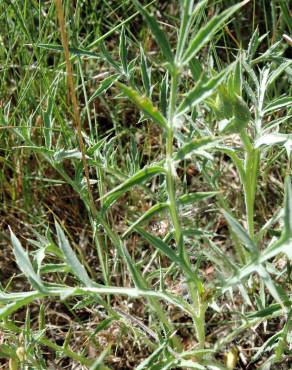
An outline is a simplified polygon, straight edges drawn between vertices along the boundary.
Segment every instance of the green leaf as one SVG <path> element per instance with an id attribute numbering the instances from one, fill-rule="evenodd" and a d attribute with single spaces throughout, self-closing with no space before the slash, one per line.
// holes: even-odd
<path id="1" fill-rule="evenodd" d="M 208 147 L 211 143 L 215 145 L 216 144 L 218 143 L 218 139 L 216 139 L 212 137 L 205 137 L 200 139 L 196 139 L 184 145 L 175 153 L 174 158 L 177 162 L 183 160 L 195 152 L 196 150 L 201 149 Z"/>
<path id="2" fill-rule="evenodd" d="M 57 233 L 58 244 L 64 254 L 65 260 L 74 275 L 86 286 L 90 287 L 94 286 L 94 282 L 90 279 L 84 267 L 79 261 L 69 243 L 62 229 L 58 223 L 59 222 L 55 221 L 55 226 Z"/>
<path id="3" fill-rule="evenodd" d="M 120 65 L 112 58 L 105 45 L 103 42 L 100 42 L 100 51 L 105 60 L 118 72 L 120 73 L 121 71 Z"/>
<path id="4" fill-rule="evenodd" d="M 287 176 L 285 183 L 285 189 L 284 212 L 284 228 L 281 236 L 279 240 L 271 245 L 268 249 L 264 251 L 260 259 L 260 262 L 263 262 L 271 258 L 280 253 L 285 253 L 289 259 L 292 259 L 292 189 L 291 176 Z"/>
<path id="5" fill-rule="evenodd" d="M 74 55 L 81 56 L 83 56 L 89 58 L 99 59 L 99 57 L 97 54 L 84 49 L 76 48 L 69 48 L 70 53 Z M 34 46 L 48 50 L 58 51 L 59 52 L 63 52 L 63 48 L 61 45 L 55 44 L 49 44 L 39 43 Z"/>
<path id="6" fill-rule="evenodd" d="M 32 293 L 35 293 L 31 295 L 27 295 L 27 297 L 17 301 L 7 304 L 3 307 L 0 307 L 0 318 L 1 320 L 6 318 L 19 309 L 24 306 L 26 306 L 40 296 L 34 292 Z"/>
<path id="7" fill-rule="evenodd" d="M 98 357 L 94 362 L 90 368 L 89 370 L 104 370 L 108 369 L 104 364 L 103 366 L 103 362 L 106 357 L 109 353 L 111 348 L 111 344 L 110 344 L 106 346 L 106 347 L 101 353 Z"/>
<path id="8" fill-rule="evenodd" d="M 197 54 L 200 49 L 206 45 L 213 37 L 216 32 L 221 29 L 227 19 L 229 18 L 238 10 L 250 0 L 246 0 L 229 8 L 224 11 L 220 14 L 215 16 L 202 28 L 196 33 L 196 35 L 190 43 L 182 58 L 182 63 L 186 64 Z"/>
<path id="9" fill-rule="evenodd" d="M 15 256 L 17 264 L 20 269 L 23 273 L 28 279 L 32 286 L 36 289 L 41 292 L 45 292 L 47 290 L 46 289 L 40 277 L 36 273 L 34 270 L 27 253 L 23 248 L 19 240 L 15 235 L 11 229 L 10 230 L 11 239 L 13 247 L 13 252 Z"/>
<path id="10" fill-rule="evenodd" d="M 150 97 L 151 95 L 151 71 L 149 67 L 148 69 L 146 57 L 144 53 L 144 51 L 142 47 L 140 47 L 141 61 L 141 75 L 144 88 L 147 96 Z"/>
<path id="11" fill-rule="evenodd" d="M 105 210 L 114 202 L 121 196 L 126 192 L 130 190 L 134 186 L 143 183 L 150 178 L 156 175 L 165 173 L 165 169 L 163 167 L 156 165 L 152 166 L 146 167 L 141 170 L 137 172 L 123 183 L 118 186 L 100 198 L 103 199 L 103 206 Z"/>
<path id="12" fill-rule="evenodd" d="M 149 118 L 162 127 L 162 128 L 167 129 L 167 122 L 165 118 L 162 114 L 158 109 L 159 108 L 155 107 L 149 98 L 145 96 L 141 96 L 140 94 L 130 87 L 128 87 L 125 85 L 121 83 L 117 82 L 118 86 L 125 96 L 126 96 Z"/>
<path id="13" fill-rule="evenodd" d="M 123 235 L 123 238 L 125 238 L 139 225 L 143 222 L 150 219 L 151 218 L 156 214 L 161 212 L 168 208 L 168 204 L 166 203 L 159 203 L 157 204 L 156 204 L 149 209 L 140 217 L 129 227 Z"/>
<path id="14" fill-rule="evenodd" d="M 262 146 L 272 146 L 278 144 L 284 144 L 288 139 L 292 139 L 292 135 L 277 133 L 270 133 L 272 134 L 267 134 L 260 137 L 255 141 L 254 146 L 256 148 L 258 148 Z"/>
<path id="15" fill-rule="evenodd" d="M 291 182 L 292 177 L 291 176 L 287 176 L 285 183 L 285 191 L 284 212 L 284 233 L 288 238 L 292 238 L 292 180 Z"/>
<path id="16" fill-rule="evenodd" d="M 189 30 L 191 26 L 193 20 L 197 17 L 199 13 L 206 4 L 208 0 L 202 0 L 197 3 L 195 8 L 193 11 L 194 1 L 195 0 L 185 0 L 180 2 L 182 3 L 181 8 L 182 6 L 181 14 L 182 12 L 181 18 L 180 27 L 177 44 L 176 59 L 178 63 L 180 62 L 185 46 L 187 40 L 189 36 Z"/>
<path id="17" fill-rule="evenodd" d="M 259 41 L 259 35 L 258 26 L 257 26 L 249 42 L 247 52 L 247 56 L 249 61 L 251 60 L 255 53 L 258 47 L 260 42 Z"/>
<path id="18" fill-rule="evenodd" d="M 224 210 L 222 210 L 223 213 L 225 218 L 229 224 L 232 230 L 237 236 L 245 247 L 248 249 L 254 259 L 256 257 L 259 255 L 259 251 L 257 247 L 253 241 L 250 238 L 247 233 L 234 217 Z"/>
<path id="19" fill-rule="evenodd" d="M 127 53 L 127 49 L 125 32 L 125 28 L 123 25 L 120 35 L 119 54 L 124 74 L 127 76 L 128 74 L 128 66 Z"/>
<path id="20" fill-rule="evenodd" d="M 145 20 L 149 27 L 152 33 L 155 38 L 158 45 L 160 47 L 163 54 L 166 59 L 170 64 L 174 64 L 174 59 L 173 54 L 171 50 L 170 45 L 165 33 L 160 28 L 155 18 L 149 14 L 147 10 L 142 6 L 138 0 L 132 0 L 132 1 Z"/>
<path id="21" fill-rule="evenodd" d="M 208 199 L 218 194 L 218 192 L 194 192 L 196 193 L 191 193 L 182 195 L 178 200 L 179 204 L 188 204 L 204 200 Z"/>
<path id="22" fill-rule="evenodd" d="M 169 207 L 168 203 L 158 203 L 153 206 L 148 210 L 131 225 L 123 235 L 123 238 L 127 237 L 135 228 L 143 222 L 150 219 L 151 218 L 156 214 L 157 214 L 165 210 Z M 196 193 L 192 193 L 186 194 L 182 196 L 178 199 L 179 204 L 183 205 L 192 203 L 210 198 L 217 194 L 217 192 L 198 192 Z"/>
<path id="23" fill-rule="evenodd" d="M 197 280 L 195 274 L 186 263 L 182 257 L 178 255 L 164 242 L 159 238 L 153 235 L 152 235 L 141 228 L 137 227 L 136 228 L 136 229 L 141 236 L 146 240 L 154 247 L 159 250 L 163 253 L 173 262 L 183 270 L 190 280 L 197 282 Z"/>
<path id="24" fill-rule="evenodd" d="M 281 109 L 292 106 L 292 97 L 279 97 L 281 98 L 277 98 L 267 105 L 264 110 L 264 114 L 270 114 L 280 109 Z"/>
<path id="25" fill-rule="evenodd" d="M 99 96 L 103 93 L 104 93 L 118 80 L 119 76 L 118 74 L 114 74 L 116 75 L 109 76 L 104 79 L 103 79 L 98 88 L 89 99 L 88 102 L 88 103 L 92 102 L 95 98 Z"/>
<path id="26" fill-rule="evenodd" d="M 52 143 L 52 137 L 53 131 L 52 133 L 53 123 L 53 118 L 52 116 L 55 99 L 57 88 L 57 82 L 53 87 L 49 94 L 48 99 L 48 103 L 47 108 L 43 113 L 43 118 L 44 126 L 43 130 L 45 139 L 45 146 L 49 149 L 51 149 Z"/>
<path id="27" fill-rule="evenodd" d="M 160 97 L 159 95 L 160 101 L 161 111 L 164 116 L 166 117 L 167 113 L 167 107 L 168 89 L 168 85 L 169 87 L 168 80 L 168 73 L 167 71 L 161 82 L 160 87 Z"/>
<path id="28" fill-rule="evenodd" d="M 150 367 L 154 362 L 155 360 L 156 362 L 161 353 L 169 342 L 168 338 L 167 340 L 162 342 L 162 343 L 157 349 L 153 351 L 153 353 L 149 356 L 136 367 L 136 370 L 150 369 Z"/>
<path id="29" fill-rule="evenodd" d="M 207 80 L 207 83 L 204 74 L 198 82 L 194 88 L 186 95 L 181 103 L 178 108 L 176 113 L 179 115 L 185 113 L 199 103 L 214 93 L 215 89 L 220 85 L 226 76 L 227 72 L 230 70 L 230 66 L 229 66 L 214 77 Z"/>
<path id="30" fill-rule="evenodd" d="M 54 161 L 59 162 L 61 162 L 66 159 L 82 159 L 82 154 L 79 149 L 70 149 L 68 150 L 62 149 L 55 152 L 53 156 Z"/>

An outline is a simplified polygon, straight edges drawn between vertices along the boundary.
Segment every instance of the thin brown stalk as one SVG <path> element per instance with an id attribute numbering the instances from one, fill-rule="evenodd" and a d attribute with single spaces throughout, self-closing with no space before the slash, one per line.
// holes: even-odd
<path id="1" fill-rule="evenodd" d="M 72 65 L 70 59 L 70 54 L 69 50 L 68 39 L 66 30 L 64 13 L 62 4 L 61 0 L 55 0 L 56 9 L 60 30 L 61 37 L 61 41 L 63 46 L 66 65 L 67 77 L 67 81 L 69 92 L 70 97 L 73 108 L 73 115 L 74 123 L 77 133 L 79 144 L 80 150 L 82 155 L 82 159 L 84 171 L 85 176 L 88 190 L 89 204 L 93 216 L 96 216 L 97 210 L 94 201 L 90 185 L 89 170 L 86 158 L 84 142 L 82 136 L 82 128 L 77 98 L 75 90 Z"/>

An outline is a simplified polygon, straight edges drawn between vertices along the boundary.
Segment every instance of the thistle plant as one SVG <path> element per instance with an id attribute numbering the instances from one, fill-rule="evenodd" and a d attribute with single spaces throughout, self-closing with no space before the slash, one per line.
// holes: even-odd
<path id="1" fill-rule="evenodd" d="M 42 145 L 36 144 L 30 127 L 12 128 L 14 135 L 23 143 L 18 146 L 38 154 L 81 199 L 87 212 L 93 245 L 97 256 L 98 274 L 90 265 L 81 251 L 72 247 L 68 234 L 60 219 L 55 216 L 55 227 L 47 229 L 46 235 L 35 232 L 35 239 L 29 241 L 35 248 L 30 257 L 11 227 L 10 232 L 16 263 L 32 288 L 19 293 L 3 287 L 0 293 L 0 315 L 2 329 L 22 335 L 18 348 L 26 348 L 27 356 L 19 356 L 16 350 L 3 349 L 4 355 L 10 358 L 10 368 L 31 366 L 42 369 L 47 366 L 40 346 L 46 346 L 91 369 L 108 369 L 107 360 L 115 343 L 110 343 L 94 360 L 85 351 L 77 353 L 65 345 L 59 346 L 46 337 L 46 315 L 43 304 L 49 299 L 70 303 L 75 302 L 75 307 L 94 306 L 105 315 L 103 324 L 87 337 L 95 344 L 95 336 L 112 322 L 125 320 L 127 324 L 149 346 L 151 354 L 135 365 L 135 369 L 235 369 L 240 360 L 239 351 L 233 346 L 247 330 L 276 319 L 282 319 L 282 329 L 259 347 L 250 360 L 251 365 L 265 353 L 265 368 L 284 361 L 291 355 L 291 284 L 292 230 L 291 135 L 281 131 L 291 117 L 291 98 L 288 94 L 277 96 L 275 84 L 285 72 L 291 81 L 291 61 L 285 58 L 279 42 L 259 56 L 254 57 L 263 39 L 256 29 L 246 49 L 238 50 L 233 62 L 224 67 L 207 68 L 199 56 L 236 14 L 245 9 L 249 2 L 245 0 L 214 15 L 201 26 L 209 2 L 186 0 L 180 1 L 180 20 L 175 39 L 170 39 L 149 9 L 137 0 L 131 0 L 138 14 L 142 17 L 155 43 L 155 56 L 150 56 L 141 44 L 136 47 L 138 55 L 128 52 L 133 43 L 124 22 L 120 25 L 118 59 L 108 48 L 102 35 L 87 47 L 69 48 L 61 1 L 56 1 L 63 46 L 36 43 L 35 48 L 47 51 L 65 52 L 68 81 L 72 99 L 77 131 L 61 123 L 61 133 L 55 133 L 53 116 L 58 117 L 55 96 L 59 82 L 62 78 L 60 71 L 50 86 L 42 131 Z M 122 158 L 123 144 L 118 126 L 114 126 L 112 135 L 101 136 L 95 126 L 91 106 L 110 92 L 120 105 L 129 104 L 139 117 L 139 125 L 148 125 L 159 133 L 161 141 L 158 149 L 146 164 L 140 160 L 136 139 L 126 130 L 127 144 L 131 149 L 129 157 Z M 286 160 L 283 205 L 264 225 L 257 221 L 259 182 L 262 170 L 271 159 L 268 154 L 275 148 Z M 193 208 L 211 201 L 217 217 L 228 226 L 227 237 L 232 249 L 230 254 L 222 244 L 215 243 L 221 236 L 209 230 L 205 221 L 195 223 Z M 224 157 L 238 178 L 243 207 L 237 210 L 220 187 L 218 159 Z M 114 214 L 127 195 L 132 198 L 137 190 L 142 201 L 146 194 L 151 204 L 144 212 L 130 212 L 130 199 L 122 229 L 115 226 Z M 84 59 L 97 60 L 106 66 L 106 73 L 96 90 L 89 96 L 83 69 Z M 190 345 L 186 346 L 167 307 L 172 307 L 190 319 L 193 338 Z M 229 325 L 227 332 L 213 340 L 208 321 L 211 312 L 229 320 L 236 316 L 235 325 Z M 130 315 L 113 303 L 123 295 L 129 304 L 134 299 L 145 305 L 145 322 Z M 206 191 L 189 191 L 181 174 L 189 164 L 194 164 Z M 128 248 L 135 236 L 153 254 L 140 262 Z M 30 326 L 29 305 L 35 302 L 43 302 L 39 314 L 39 330 L 34 333 Z M 23 307 L 28 307 L 23 330 L 13 322 L 10 317 Z M 163 235 L 151 230 L 151 222 L 159 217 L 167 221 L 168 228 Z M 76 83 L 85 102 L 83 109 L 78 110 L 73 78 L 79 78 L 80 86 Z M 235 312 L 222 302 L 235 299 L 241 301 L 242 309 Z M 216 273 L 211 280 L 204 276 L 204 264 L 210 264 Z M 280 257 L 286 261 L 282 272 L 271 263 Z M 175 283 L 176 291 L 168 285 L 169 280 Z M 75 66 L 77 75 L 73 76 L 71 63 Z M 37 343 L 37 349 L 33 351 L 31 343 Z M 119 271 L 121 279 L 113 278 Z M 277 233 L 269 232 L 278 226 Z M 88 122 L 89 132 L 83 127 Z M 92 51 L 98 45 L 98 54 Z M 285 110 L 286 116 L 277 115 Z M 224 351 L 227 359 L 221 358 Z"/>

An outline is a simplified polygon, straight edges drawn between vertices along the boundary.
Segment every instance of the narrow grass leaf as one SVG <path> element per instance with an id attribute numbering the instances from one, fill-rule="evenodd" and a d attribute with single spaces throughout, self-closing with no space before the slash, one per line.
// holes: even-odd
<path id="1" fill-rule="evenodd" d="M 11 229 L 10 230 L 11 239 L 13 247 L 13 252 L 15 256 L 16 260 L 18 266 L 25 276 L 26 276 L 33 287 L 41 292 L 45 292 L 47 290 L 46 289 L 40 277 L 34 270 L 27 253 L 23 248 L 19 240 L 15 235 Z"/>
<path id="2" fill-rule="evenodd" d="M 149 98 L 145 96 L 141 96 L 138 92 L 131 88 L 121 83 L 117 82 L 118 87 L 119 87 L 123 94 L 129 98 L 146 116 L 162 127 L 162 128 L 167 129 L 167 122 L 165 118 L 162 114 L 158 109 L 159 108 L 155 107 Z"/>
<path id="3" fill-rule="evenodd" d="M 179 115 L 185 113 L 191 109 L 196 105 L 208 97 L 213 94 L 216 89 L 222 82 L 226 76 L 227 72 L 230 70 L 230 66 L 224 70 L 219 73 L 214 77 L 207 80 L 207 82 L 203 75 L 196 85 L 184 98 L 180 104 L 177 110 L 176 114 Z"/>
<path id="4" fill-rule="evenodd" d="M 123 25 L 120 35 L 119 54 L 124 74 L 127 76 L 128 74 L 128 64 L 126 39 L 125 31 L 125 27 Z"/>
<path id="5" fill-rule="evenodd" d="M 157 43 L 161 50 L 164 56 L 169 63 L 172 64 L 174 63 L 174 57 L 168 40 L 165 33 L 160 28 L 158 23 L 154 17 L 150 15 L 148 11 L 142 6 L 138 0 L 132 0 L 132 1 L 145 20 L 149 27 L 152 33 L 155 38 Z"/>
<path id="6" fill-rule="evenodd" d="M 147 60 L 143 49 L 141 45 L 140 47 L 141 61 L 140 60 L 141 66 L 141 75 L 144 88 L 147 96 L 150 97 L 151 93 L 151 72 L 150 68 L 148 68 L 147 64 Z"/>
<path id="7" fill-rule="evenodd" d="M 58 244 L 64 254 L 65 260 L 70 268 L 72 272 L 85 286 L 89 286 L 89 287 L 94 285 L 93 281 L 90 279 L 83 265 L 81 264 L 72 248 L 71 247 L 68 240 L 65 235 L 62 229 L 58 223 L 59 222 L 55 221 L 55 227 L 57 232 Z"/>
<path id="8" fill-rule="evenodd" d="M 76 48 L 69 48 L 69 50 L 72 55 L 76 55 L 81 57 L 83 56 L 88 58 L 99 59 L 99 57 L 97 54 L 84 49 Z M 34 46 L 48 50 L 60 52 L 63 52 L 63 48 L 61 45 L 55 44 L 49 44 L 39 43 Z"/>
<path id="9" fill-rule="evenodd" d="M 238 10 L 250 0 L 246 0 L 227 9 L 220 14 L 215 16 L 203 27 L 198 31 L 196 35 L 190 43 L 187 49 L 182 57 L 182 63 L 188 63 L 197 53 L 197 52 L 209 42 L 217 31 L 222 28 L 227 19 L 229 18 Z"/>
<path id="10" fill-rule="evenodd" d="M 146 167 L 141 170 L 137 172 L 130 178 L 100 198 L 103 199 L 103 206 L 105 210 L 114 202 L 121 196 L 126 192 L 130 190 L 134 186 L 143 183 L 150 178 L 156 175 L 163 174 L 165 173 L 165 169 L 163 167 L 156 165 L 152 166 Z"/>
<path id="11" fill-rule="evenodd" d="M 119 78 L 120 77 L 119 74 L 114 74 L 116 75 L 109 76 L 104 79 L 103 79 L 98 88 L 89 99 L 88 102 L 89 103 L 90 103 L 96 98 L 107 91 Z"/>

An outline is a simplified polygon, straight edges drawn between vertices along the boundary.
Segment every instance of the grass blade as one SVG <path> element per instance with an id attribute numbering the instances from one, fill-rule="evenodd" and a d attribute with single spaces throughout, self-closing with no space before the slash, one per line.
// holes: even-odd
<path id="1" fill-rule="evenodd" d="M 123 25 L 120 36 L 119 55 L 121 62 L 123 71 L 126 76 L 128 75 L 128 67 L 127 52 L 126 37 L 125 32 L 125 28 Z"/>
<path id="2" fill-rule="evenodd" d="M 138 0 L 132 0 L 132 1 L 145 20 L 149 27 L 152 33 L 155 38 L 158 45 L 160 47 L 163 54 L 166 59 L 170 64 L 174 64 L 174 57 L 168 40 L 165 34 L 160 28 L 155 18 L 149 14 L 149 12 L 142 6 Z"/>

